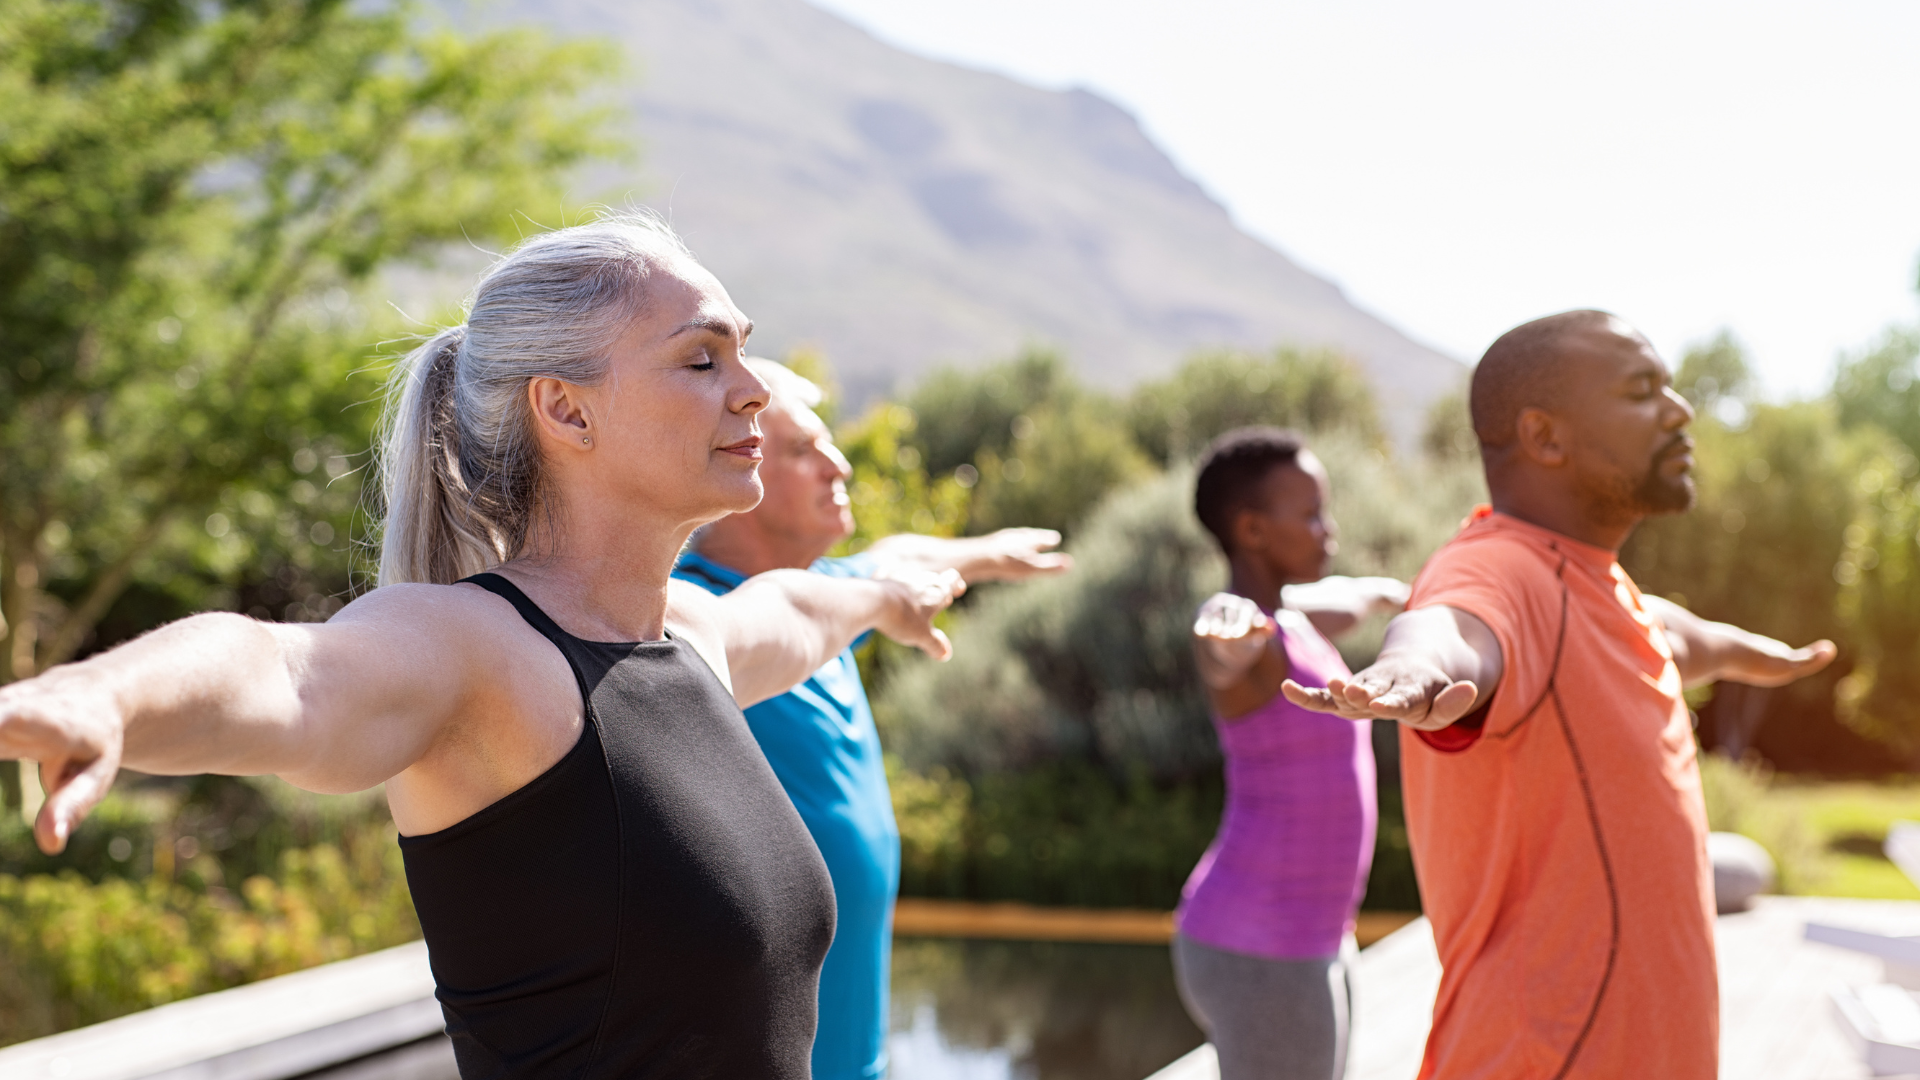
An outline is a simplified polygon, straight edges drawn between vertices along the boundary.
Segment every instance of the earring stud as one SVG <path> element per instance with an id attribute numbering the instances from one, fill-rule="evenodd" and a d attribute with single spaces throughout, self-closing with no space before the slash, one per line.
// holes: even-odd
<path id="1" fill-rule="evenodd" d="M 583 436 L 582 441 L 583 445 L 591 446 L 591 438 L 587 436 Z"/>

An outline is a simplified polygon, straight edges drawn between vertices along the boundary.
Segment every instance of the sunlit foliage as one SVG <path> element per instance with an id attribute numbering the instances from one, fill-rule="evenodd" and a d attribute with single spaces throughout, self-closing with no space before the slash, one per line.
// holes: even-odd
<path id="1" fill-rule="evenodd" d="M 602 47 L 554 44 L 521 33 L 471 38 L 426 29 L 412 8 L 328 0 L 184 3 L 173 0 L 5 0 L 0 5 L 0 406 L 0 682 L 72 657 L 132 583 L 178 593 L 189 608 L 236 598 L 206 591 L 267 563 L 286 567 L 285 593 L 343 589 L 351 524 L 378 379 L 350 377 L 373 358 L 367 343 L 388 326 L 363 293 L 372 274 L 398 261 L 428 259 L 446 242 L 512 234 L 512 212 L 556 205 L 561 173 L 601 148 L 595 114 L 574 96 L 610 67 Z"/>

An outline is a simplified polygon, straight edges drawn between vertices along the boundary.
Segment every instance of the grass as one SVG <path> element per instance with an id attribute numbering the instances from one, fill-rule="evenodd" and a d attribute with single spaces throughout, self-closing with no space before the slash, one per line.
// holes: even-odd
<path id="1" fill-rule="evenodd" d="M 1814 854 L 1801 891 L 1814 895 L 1913 900 L 1920 900 L 1920 889 L 1880 853 L 1890 824 L 1899 820 L 1920 820 L 1920 780 L 1908 779 L 1885 783 L 1851 782 L 1803 782 L 1776 780 L 1766 795 L 1791 819 L 1799 822 L 1813 840 Z"/>

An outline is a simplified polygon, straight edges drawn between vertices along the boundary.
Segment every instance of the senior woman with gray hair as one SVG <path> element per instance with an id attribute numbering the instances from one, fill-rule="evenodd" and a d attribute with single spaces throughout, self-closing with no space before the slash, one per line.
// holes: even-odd
<path id="1" fill-rule="evenodd" d="M 276 774 L 310 791 L 347 792 L 385 783 L 460 1070 L 464 1077 L 807 1077 L 820 963 L 833 934 L 833 892 L 819 852 L 751 737 L 739 708 L 782 692 L 820 667 L 869 626 L 943 657 L 949 648 L 930 620 L 962 587 L 957 576 L 838 581 L 800 571 L 764 575 L 719 599 L 668 577 L 676 555 L 694 528 L 759 502 L 766 387 L 740 355 L 751 324 L 666 227 L 651 217 L 615 216 L 530 238 L 484 273 L 461 324 L 435 335 L 400 365 L 382 461 L 386 501 L 380 584 L 324 624 L 274 625 L 220 612 L 182 620 L 117 649 L 0 689 L 0 757 L 37 760 L 49 796 L 34 827 L 42 849 L 57 852 L 124 764 L 148 773 Z"/>

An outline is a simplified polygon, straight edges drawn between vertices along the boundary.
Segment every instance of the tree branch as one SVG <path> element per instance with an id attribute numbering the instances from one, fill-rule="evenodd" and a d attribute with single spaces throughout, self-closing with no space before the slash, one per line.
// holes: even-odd
<path id="1" fill-rule="evenodd" d="M 159 535 L 171 518 L 169 513 L 162 512 L 149 519 L 132 540 L 125 551 L 101 573 L 83 600 L 62 619 L 58 628 L 38 651 L 36 666 L 42 671 L 70 659 L 85 639 L 85 635 L 93 629 L 130 583 L 134 565 Z"/>

